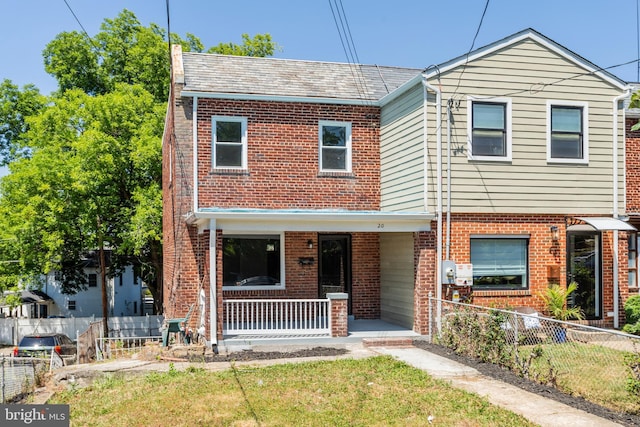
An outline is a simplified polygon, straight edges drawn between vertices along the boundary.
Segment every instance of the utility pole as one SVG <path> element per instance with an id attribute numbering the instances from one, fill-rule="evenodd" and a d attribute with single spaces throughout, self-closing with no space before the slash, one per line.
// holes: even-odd
<path id="1" fill-rule="evenodd" d="M 97 217 L 98 234 L 99 254 L 99 260 L 101 283 L 102 308 L 103 316 L 103 332 L 105 338 L 109 337 L 108 316 L 108 306 L 106 274 L 106 266 L 104 248 L 104 241 L 101 226 L 101 220 L 99 214 Z"/>

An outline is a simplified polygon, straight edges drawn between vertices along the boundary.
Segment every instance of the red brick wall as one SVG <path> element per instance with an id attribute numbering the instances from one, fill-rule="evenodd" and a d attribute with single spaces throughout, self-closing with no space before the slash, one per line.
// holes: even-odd
<path id="1" fill-rule="evenodd" d="M 626 192 L 627 212 L 637 213 L 640 212 L 640 131 L 632 132 L 631 127 L 638 122 L 638 119 L 626 118 L 626 125 L 625 158 L 626 174 Z"/>
<path id="2" fill-rule="evenodd" d="M 437 256 L 436 252 L 437 244 L 436 227 L 436 222 L 432 222 L 431 226 L 432 231 L 428 232 L 414 233 L 414 266 L 415 270 L 414 301 L 414 331 L 424 335 L 429 333 L 429 301 L 428 299 L 430 292 L 433 297 L 437 297 L 436 292 L 436 270 Z"/>
<path id="3" fill-rule="evenodd" d="M 223 299 L 280 298 L 288 298 L 311 299 L 318 298 L 318 234 L 309 232 L 285 232 L 285 290 L 222 290 L 222 265 L 221 261 L 222 251 L 218 250 L 218 271 L 219 295 L 223 295 Z M 375 319 L 380 317 L 380 259 L 379 238 L 377 233 L 352 233 L 351 237 L 352 243 L 352 287 L 351 297 L 354 317 L 360 319 Z M 297 261 L 301 257 L 314 257 L 314 263 L 310 265 L 302 265 Z M 222 248 L 222 238 L 219 232 L 218 247 Z M 308 240 L 312 240 L 313 248 L 309 249 L 307 245 Z"/>
<path id="4" fill-rule="evenodd" d="M 378 107 L 250 101 L 234 101 L 210 99 L 199 99 L 198 110 L 199 202 L 202 207 L 286 209 L 290 208 L 307 209 L 320 209 L 377 210 L 380 204 L 379 187 L 380 177 Z M 211 154 L 211 117 L 216 115 L 243 117 L 248 118 L 248 171 L 212 171 Z M 328 175 L 320 174 L 318 160 L 318 138 L 319 120 L 343 121 L 352 123 L 352 174 L 341 173 Z"/>
<path id="5" fill-rule="evenodd" d="M 566 286 L 567 249 L 565 216 L 539 215 L 493 215 L 471 214 L 452 214 L 451 242 L 451 259 L 458 263 L 470 263 L 470 235 L 529 235 L 529 288 L 525 290 L 474 290 L 474 304 L 507 308 L 522 306 L 532 306 L 542 313 L 544 309 L 540 295 L 549 284 L 548 266 L 560 266 L 560 283 Z M 612 252 L 613 232 L 602 232 L 602 278 L 604 303 L 603 312 L 603 323 L 610 325 L 614 320 L 607 317 L 607 313 L 613 311 L 613 273 Z M 618 276 L 621 301 L 628 295 L 627 285 L 628 281 L 627 270 L 627 248 L 626 233 L 619 233 L 619 272 Z M 559 228 L 559 240 L 554 243 L 551 238 L 550 227 L 554 225 Z"/>

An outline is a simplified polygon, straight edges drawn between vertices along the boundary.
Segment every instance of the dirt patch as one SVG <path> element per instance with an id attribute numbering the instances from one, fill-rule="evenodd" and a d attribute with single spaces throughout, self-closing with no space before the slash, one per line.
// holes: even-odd
<path id="1" fill-rule="evenodd" d="M 588 401 L 580 397 L 568 395 L 552 387 L 543 385 L 518 376 L 512 372 L 497 365 L 483 362 L 474 358 L 462 356 L 455 353 L 450 349 L 439 345 L 433 344 L 420 340 L 415 340 L 414 346 L 428 351 L 434 354 L 447 358 L 474 368 L 483 374 L 494 379 L 513 385 L 530 392 L 552 399 L 570 406 L 626 426 L 640 426 L 640 415 L 635 415 L 619 413 Z"/>
<path id="2" fill-rule="evenodd" d="M 246 350 L 224 354 L 209 354 L 205 355 L 205 362 L 240 361 L 266 360 L 307 357 L 326 357 L 343 355 L 350 352 L 346 349 L 342 348 L 320 347 L 313 348 L 279 352 L 280 351 L 260 351 Z"/>

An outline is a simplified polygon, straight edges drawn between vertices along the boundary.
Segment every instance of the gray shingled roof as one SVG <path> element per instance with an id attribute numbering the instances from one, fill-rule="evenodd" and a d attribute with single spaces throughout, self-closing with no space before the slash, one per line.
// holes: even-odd
<path id="1" fill-rule="evenodd" d="M 422 70 L 416 69 L 370 65 L 355 65 L 344 63 L 320 62 L 283 59 L 246 57 L 185 52 L 183 56 L 185 79 L 184 92 L 242 94 L 281 97 L 300 97 L 376 101 L 419 74 Z"/>

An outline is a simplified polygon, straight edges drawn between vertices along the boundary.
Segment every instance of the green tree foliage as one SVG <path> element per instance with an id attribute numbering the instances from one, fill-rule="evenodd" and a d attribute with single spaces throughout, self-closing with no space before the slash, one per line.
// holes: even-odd
<path id="1" fill-rule="evenodd" d="M 114 91 L 103 95 L 91 96 L 79 90 L 67 91 L 30 121 L 30 129 L 27 136 L 31 142 L 32 154 L 11 164 L 11 173 L 1 181 L 3 224 L 17 240 L 22 251 L 19 258 L 27 276 L 54 270 L 63 271 L 63 289 L 70 294 L 86 287 L 86 278 L 82 272 L 88 251 L 101 247 L 104 241 L 113 252 L 112 263 L 117 267 L 132 262 L 131 257 L 152 241 L 158 246 L 161 238 L 159 225 L 150 221 L 142 226 L 142 230 L 153 229 L 144 234 L 148 241 L 133 241 L 131 218 L 136 218 L 138 209 L 145 211 L 149 206 L 140 206 L 138 193 L 153 193 L 159 198 L 159 175 L 156 164 L 160 164 L 160 142 L 157 136 L 163 127 L 164 112 L 162 106 L 154 102 L 152 95 L 138 85 L 118 84 Z"/>
<path id="2" fill-rule="evenodd" d="M 45 97 L 41 95 L 36 87 L 32 85 L 27 85 L 20 89 L 10 81 L 5 79 L 0 85 L 0 165 L 4 165 L 23 154 L 28 144 L 24 139 L 24 134 L 28 128 L 26 118 L 36 114 L 42 109 L 46 101 Z"/>
<path id="3" fill-rule="evenodd" d="M 83 270 L 87 257 L 102 246 L 112 250 L 110 274 L 116 274 L 121 267 L 134 263 L 138 266 L 154 297 L 157 310 L 161 311 L 162 242 L 161 141 L 168 97 L 170 62 L 166 31 L 154 24 L 144 28 L 132 12 L 124 9 L 116 18 L 105 20 L 95 38 L 76 31 L 59 33 L 46 47 L 43 53 L 45 70 L 57 79 L 59 89 L 47 99 L 31 85 L 20 90 L 6 80 L 0 87 L 0 160 L 9 164 L 11 173 L 0 181 L 0 291 L 19 284 L 37 284 L 43 275 L 55 270 L 63 273 L 63 291 L 73 293 L 88 286 Z M 251 37 L 243 33 L 243 44 L 222 43 L 208 51 L 228 54 L 260 56 L 271 55 L 278 48 L 268 34 Z M 202 52 L 206 49 L 198 37 L 187 32 L 186 39 L 171 33 L 171 42 L 181 44 L 184 51 Z"/>

